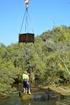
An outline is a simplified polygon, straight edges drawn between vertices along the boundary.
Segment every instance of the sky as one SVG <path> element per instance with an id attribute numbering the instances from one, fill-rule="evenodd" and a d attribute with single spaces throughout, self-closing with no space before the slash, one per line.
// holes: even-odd
<path id="1" fill-rule="evenodd" d="M 62 25 L 70 26 L 70 0 L 30 0 L 29 5 L 29 13 L 28 11 L 30 18 L 30 23 L 28 24 L 32 25 L 29 27 L 32 27 L 33 31 L 36 34 L 34 35 L 39 35 L 48 30 L 50 30 L 54 27 Z M 20 31 L 21 26 L 23 17 L 25 12 L 25 7 L 24 0 L 0 0 L 0 43 L 7 45 L 13 44 L 14 43 L 18 43 L 18 38 Z M 22 27 L 22 33 L 24 33 L 24 27 Z"/>

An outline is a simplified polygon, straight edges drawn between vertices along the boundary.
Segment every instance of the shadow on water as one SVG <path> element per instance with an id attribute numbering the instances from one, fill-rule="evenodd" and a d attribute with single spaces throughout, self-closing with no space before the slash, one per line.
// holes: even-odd
<path id="1" fill-rule="evenodd" d="M 18 94 L 14 94 L 16 95 L 12 95 L 10 98 L 6 99 L 0 100 L 0 105 L 70 105 L 70 97 L 67 97 L 63 99 L 59 100 L 60 99 L 56 100 L 52 100 L 42 101 L 27 101 L 25 102 L 21 100 L 21 97 L 20 99 Z"/>

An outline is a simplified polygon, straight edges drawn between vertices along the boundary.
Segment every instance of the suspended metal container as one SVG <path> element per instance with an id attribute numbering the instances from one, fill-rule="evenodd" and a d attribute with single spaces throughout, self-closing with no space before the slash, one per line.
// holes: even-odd
<path id="1" fill-rule="evenodd" d="M 33 28 L 32 31 L 30 31 L 31 28 L 29 26 L 29 21 L 31 21 L 28 11 L 29 4 L 29 0 L 24 0 L 25 4 L 25 14 L 24 14 L 21 26 L 19 34 L 19 42 L 25 42 L 25 43 L 29 42 L 33 42 L 34 44 L 34 33 L 31 33 L 33 32 Z M 23 33 L 21 33 L 23 25 L 24 25 L 24 29 L 25 29 Z M 30 23 L 30 25 L 31 25 L 31 24 Z"/>
<path id="2" fill-rule="evenodd" d="M 21 33 L 23 34 L 19 34 L 19 42 L 25 42 L 25 43 L 29 42 L 33 42 L 34 44 L 34 33 Z"/>

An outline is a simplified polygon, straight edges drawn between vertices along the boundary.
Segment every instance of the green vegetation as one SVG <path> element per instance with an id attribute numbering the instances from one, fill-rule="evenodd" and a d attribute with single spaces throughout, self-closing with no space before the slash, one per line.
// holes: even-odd
<path id="1" fill-rule="evenodd" d="M 59 26 L 61 27 L 57 27 L 50 31 L 51 30 L 49 30 L 41 35 L 35 38 L 35 43 L 28 43 L 24 44 L 22 43 L 14 44 L 7 46 L 0 44 L 0 94 L 8 94 L 15 90 L 14 86 L 13 88 L 13 83 L 17 82 L 15 81 L 17 80 L 21 81 L 22 74 L 24 70 L 28 70 L 32 72 L 33 74 L 38 76 L 38 83 L 44 85 L 55 84 L 60 85 L 69 84 L 70 82 L 70 27 L 64 26 Z"/>

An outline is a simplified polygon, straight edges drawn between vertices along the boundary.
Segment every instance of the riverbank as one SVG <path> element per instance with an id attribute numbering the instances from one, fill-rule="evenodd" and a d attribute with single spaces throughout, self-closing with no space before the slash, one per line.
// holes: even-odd
<path id="1" fill-rule="evenodd" d="M 24 100 L 26 98 L 26 99 L 30 99 L 35 96 L 35 97 L 38 96 L 39 94 L 43 96 L 47 96 L 47 97 L 50 96 L 52 98 L 52 97 L 55 97 L 56 98 L 59 95 L 59 96 L 64 96 L 64 97 L 70 96 L 70 86 L 56 86 L 56 85 L 49 85 L 49 86 L 38 86 L 38 87 L 33 87 L 31 89 L 32 94 L 31 95 L 24 95 L 23 92 L 21 91 L 22 89 L 19 90 L 19 91 L 16 91 L 18 94 L 19 95 L 19 92 L 20 92 L 21 95 L 20 96 L 22 96 Z M 10 95 L 4 94 L 4 93 L 3 94 L 2 93 L 0 94 L 0 99 L 4 99 L 10 97 L 11 94 Z M 15 92 L 13 92 L 15 94 Z M 24 98 L 24 97 L 26 97 Z M 50 95 L 49 95 L 50 94 Z M 48 99 L 48 98 L 47 99 Z"/>
<path id="2" fill-rule="evenodd" d="M 10 96 L 4 93 L 0 93 L 0 100 L 3 99 L 5 99 L 9 97 Z"/>
<path id="3" fill-rule="evenodd" d="M 60 86 L 54 85 L 50 85 L 48 86 L 43 86 L 45 87 L 41 86 L 40 85 L 40 89 L 47 91 L 46 90 L 48 89 L 60 94 L 64 96 L 70 96 L 70 86 Z"/>
<path id="4" fill-rule="evenodd" d="M 70 95 L 70 90 L 69 86 L 58 86 L 54 85 L 50 85 L 48 86 L 44 86 L 34 87 L 30 90 L 32 90 L 32 94 L 31 95 L 22 93 L 19 93 L 22 95 L 20 95 L 23 101 L 32 100 L 37 100 L 35 101 L 39 100 L 44 101 L 42 100 L 46 101 L 45 100 L 57 99 L 57 100 L 65 97 L 69 97 Z"/>

